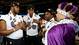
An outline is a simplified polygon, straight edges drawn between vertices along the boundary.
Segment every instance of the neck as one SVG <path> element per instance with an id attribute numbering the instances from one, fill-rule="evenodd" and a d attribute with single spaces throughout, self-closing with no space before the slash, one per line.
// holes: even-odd
<path id="1" fill-rule="evenodd" d="M 16 13 L 12 12 L 15 17 L 16 15 Z"/>
<path id="2" fill-rule="evenodd" d="M 29 14 L 29 15 L 32 19 L 33 15 L 33 14 Z"/>
<path id="3" fill-rule="evenodd" d="M 34 16 L 28 15 L 32 18 Z"/>
<path id="4" fill-rule="evenodd" d="M 52 15 L 49 19 L 49 22 L 53 17 Z"/>
<path id="5" fill-rule="evenodd" d="M 50 21 L 53 17 L 52 15 L 50 18 Z"/>

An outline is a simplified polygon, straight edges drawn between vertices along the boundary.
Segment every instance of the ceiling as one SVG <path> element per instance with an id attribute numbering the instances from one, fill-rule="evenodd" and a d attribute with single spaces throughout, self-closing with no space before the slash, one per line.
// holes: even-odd
<path id="1" fill-rule="evenodd" d="M 39 5 L 40 4 L 45 4 L 49 3 L 58 4 L 58 3 L 67 1 L 68 2 L 73 2 L 77 4 L 79 4 L 79 1 L 77 0 L 73 1 L 75 0 L 0 0 L 0 7 L 3 6 L 7 6 L 13 1 L 17 1 L 21 3 L 23 7 L 24 6 L 25 6 L 29 4 Z"/>
<path id="2" fill-rule="evenodd" d="M 8 7 L 9 5 L 12 1 L 16 1 L 20 2 L 20 3 L 22 7 L 22 9 L 20 10 L 24 11 L 25 9 L 24 8 L 31 4 L 37 6 L 35 7 L 39 10 L 42 10 L 46 8 L 46 7 L 57 8 L 57 5 L 61 2 L 73 2 L 73 3 L 78 5 L 79 8 L 79 1 L 77 0 L 73 1 L 75 0 L 0 0 L 0 11 L 6 11 L 4 12 L 8 11 Z M 41 7 L 42 7 L 42 8 L 41 9 Z"/>

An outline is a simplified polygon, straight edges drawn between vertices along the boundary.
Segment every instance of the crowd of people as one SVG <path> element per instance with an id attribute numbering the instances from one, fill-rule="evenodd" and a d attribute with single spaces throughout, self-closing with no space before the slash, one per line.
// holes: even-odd
<path id="1" fill-rule="evenodd" d="M 51 10 L 53 9 L 46 9 L 43 16 L 40 16 L 36 14 L 34 10 L 35 8 L 33 6 L 29 6 L 26 11 L 27 13 L 28 14 L 24 16 L 18 15 L 18 14 L 20 10 L 20 4 L 17 2 L 12 2 L 10 6 L 10 10 L 8 14 L 4 15 L 0 15 L 0 36 L 4 37 L 3 38 L 3 40 L 1 44 L 2 45 L 75 45 L 75 36 L 77 33 L 78 31 L 79 33 L 79 27 L 77 23 L 78 22 L 74 20 L 75 17 L 74 16 L 76 13 L 78 9 L 79 8 L 71 3 L 66 2 L 58 4 L 58 9 L 57 7 L 56 13 Z"/>

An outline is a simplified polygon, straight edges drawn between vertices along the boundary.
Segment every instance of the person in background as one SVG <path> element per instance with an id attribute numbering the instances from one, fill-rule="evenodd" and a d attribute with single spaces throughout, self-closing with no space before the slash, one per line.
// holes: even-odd
<path id="1" fill-rule="evenodd" d="M 8 14 L 4 15 L 2 19 L 6 21 L 1 24 L 4 25 L 2 27 L 4 28 L 0 28 L 1 29 L 0 32 L 3 37 L 4 35 L 4 40 L 3 41 L 4 45 L 23 45 L 23 32 L 22 28 L 23 24 L 22 26 L 23 22 L 22 17 L 20 15 L 16 15 L 18 14 L 20 9 L 19 5 L 21 5 L 19 3 L 14 1 L 14 2 L 11 3 L 10 8 L 10 12 Z M 5 23 L 6 22 L 6 25 Z M 5 27 L 6 27 L 6 28 L 5 29 Z"/>
<path id="2" fill-rule="evenodd" d="M 27 13 L 28 11 L 27 15 L 24 16 L 23 19 L 26 24 L 26 41 L 27 45 L 33 45 L 31 44 L 36 45 L 40 45 L 40 43 L 38 35 L 38 27 L 39 29 L 38 24 L 40 17 L 39 16 L 35 14 L 34 9 L 35 8 L 31 5 L 32 6 L 27 7 Z"/>
<path id="3" fill-rule="evenodd" d="M 47 44 L 45 45 L 75 45 L 75 34 L 76 26 L 75 22 L 72 18 L 71 15 L 72 17 L 74 13 L 75 14 L 77 12 L 78 8 L 74 5 L 71 4 L 73 3 L 69 3 L 65 2 L 67 3 L 61 3 L 58 5 L 56 17 L 57 17 L 57 22 L 58 20 L 57 24 L 52 27 L 48 32 L 46 36 L 47 36 Z"/>
<path id="4" fill-rule="evenodd" d="M 47 22 L 45 18 L 45 14 L 44 16 L 43 14 L 39 20 L 39 24 L 38 22 L 39 28 L 39 34 L 38 34 L 40 38 L 41 44 L 42 45 L 44 45 L 42 41 L 42 39 L 44 36 L 44 31 L 43 30 L 45 27 L 46 22 Z"/>
<path id="5" fill-rule="evenodd" d="M 78 21 L 79 17 L 78 15 L 74 17 L 76 18 L 73 20 L 77 21 L 78 24 L 77 25 L 76 37 L 74 38 L 77 40 L 79 40 L 79 19 Z"/>
<path id="6" fill-rule="evenodd" d="M 0 36 L 0 45 L 2 45 L 3 40 L 3 36 Z M 2 20 L 1 17 L 2 19 L 2 15 L 0 15 L 0 20 Z M 1 28 L 2 28 L 2 27 L 1 26 Z"/>
<path id="7" fill-rule="evenodd" d="M 48 9 L 44 11 L 46 12 L 45 13 L 44 17 L 45 19 L 41 22 L 45 22 L 42 29 L 43 35 L 42 41 L 44 45 L 45 45 L 46 41 L 45 36 L 46 35 L 48 30 L 52 27 L 52 25 L 56 23 L 55 19 L 54 15 L 55 17 L 55 14 L 53 10 L 52 9 Z"/>

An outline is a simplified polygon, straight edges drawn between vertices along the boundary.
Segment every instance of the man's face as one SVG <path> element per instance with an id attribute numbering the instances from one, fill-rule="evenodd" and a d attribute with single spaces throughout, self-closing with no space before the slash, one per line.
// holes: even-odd
<path id="1" fill-rule="evenodd" d="M 32 16 L 34 12 L 34 9 L 28 9 L 28 13 Z"/>
<path id="2" fill-rule="evenodd" d="M 20 8 L 21 7 L 17 6 L 12 7 L 14 8 L 14 11 L 17 15 L 19 12 Z"/>
<path id="3" fill-rule="evenodd" d="M 46 20 L 50 20 L 51 14 L 50 12 L 45 12 L 45 16 Z"/>
<path id="4" fill-rule="evenodd" d="M 65 18 L 64 15 L 60 14 L 62 13 L 57 12 L 56 16 L 57 20 L 64 19 Z"/>

